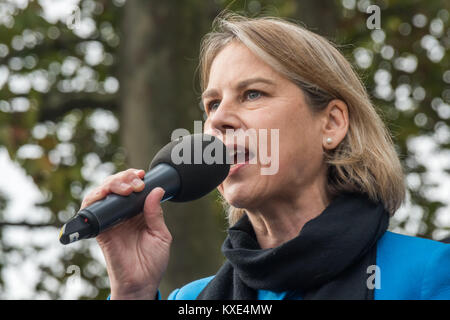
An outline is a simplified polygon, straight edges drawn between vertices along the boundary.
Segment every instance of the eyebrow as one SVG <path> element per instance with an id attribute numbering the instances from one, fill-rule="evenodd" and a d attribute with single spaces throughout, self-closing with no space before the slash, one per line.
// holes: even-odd
<path id="1" fill-rule="evenodd" d="M 244 80 L 238 83 L 236 87 L 238 90 L 242 90 L 243 88 L 247 87 L 252 84 L 257 83 L 259 82 L 264 83 L 271 85 L 275 85 L 275 82 L 271 80 L 264 78 L 259 77 L 255 78 L 252 78 Z M 215 89 L 207 89 L 202 95 L 202 99 L 213 97 L 218 95 L 218 91 Z"/>

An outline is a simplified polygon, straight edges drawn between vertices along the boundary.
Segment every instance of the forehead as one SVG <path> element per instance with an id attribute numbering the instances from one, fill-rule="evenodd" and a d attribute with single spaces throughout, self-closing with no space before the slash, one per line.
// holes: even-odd
<path id="1" fill-rule="evenodd" d="M 227 82 L 235 82 L 241 80 L 242 78 L 257 77 L 269 77 L 275 80 L 282 77 L 271 67 L 244 45 L 238 42 L 234 41 L 225 46 L 217 55 L 212 62 L 209 75 L 208 88 Z"/>

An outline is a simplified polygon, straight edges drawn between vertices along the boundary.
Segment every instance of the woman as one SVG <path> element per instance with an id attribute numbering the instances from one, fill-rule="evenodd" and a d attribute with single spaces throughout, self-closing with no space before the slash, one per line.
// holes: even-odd
<path id="1" fill-rule="evenodd" d="M 268 165 L 260 162 L 235 165 L 218 189 L 229 207 L 228 216 L 231 227 L 221 250 L 227 259 L 215 276 L 198 280 L 172 292 L 168 299 L 450 299 L 450 249 L 448 245 L 434 241 L 405 236 L 386 231 L 389 219 L 403 202 L 405 194 L 402 169 L 391 139 L 360 81 L 345 58 L 325 39 L 294 24 L 275 18 L 250 19 L 235 15 L 227 15 L 215 21 L 215 30 L 203 39 L 200 61 L 202 99 L 207 116 L 205 132 L 219 137 L 228 145 L 235 144 L 225 132 L 232 129 L 236 136 L 250 129 L 280 130 L 278 144 L 266 146 L 279 158 L 278 172 L 271 175 L 261 175 L 261 169 Z M 168 263 L 171 236 L 164 222 L 160 201 L 165 191 L 157 187 L 147 197 L 142 214 L 98 236 L 97 240 L 104 254 L 111 285 L 111 299 L 153 299 L 158 297 L 158 287 Z M 144 171 L 131 169 L 111 176 L 83 200 L 82 209 L 112 192 L 123 195 L 142 190 Z"/>

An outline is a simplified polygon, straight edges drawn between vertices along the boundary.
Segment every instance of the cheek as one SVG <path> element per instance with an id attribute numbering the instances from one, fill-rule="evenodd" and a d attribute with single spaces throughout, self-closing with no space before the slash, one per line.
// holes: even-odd
<path id="1" fill-rule="evenodd" d="M 281 143 L 280 157 L 282 157 L 279 162 L 287 162 L 292 165 L 296 163 L 304 165 L 311 165 L 309 164 L 320 162 L 321 160 L 322 151 L 320 142 L 318 141 L 318 137 L 316 133 L 312 130 L 310 131 L 299 130 L 289 135 L 286 140 Z"/>
<path id="2" fill-rule="evenodd" d="M 323 152 L 322 147 L 320 129 L 320 124 L 314 119 L 304 114 L 297 114 L 285 120 L 284 125 L 280 130 L 280 168 L 296 166 L 300 165 L 305 166 L 313 165 L 313 163 L 321 162 Z"/>

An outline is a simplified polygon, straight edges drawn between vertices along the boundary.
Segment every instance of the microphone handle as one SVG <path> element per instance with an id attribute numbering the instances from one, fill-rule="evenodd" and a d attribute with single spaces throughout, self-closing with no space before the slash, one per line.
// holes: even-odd
<path id="1" fill-rule="evenodd" d="M 109 194 L 103 199 L 94 203 L 78 212 L 79 215 L 86 219 L 91 226 L 92 233 L 89 237 L 94 237 L 100 233 L 116 225 L 124 220 L 128 219 L 142 212 L 146 197 L 154 188 L 159 187 L 164 189 L 165 193 L 161 202 L 168 200 L 176 195 L 180 188 L 181 181 L 178 173 L 175 168 L 165 163 L 161 163 L 150 170 L 144 177 L 145 188 L 140 192 L 133 192 L 129 195 L 125 196 L 114 194 Z"/>

